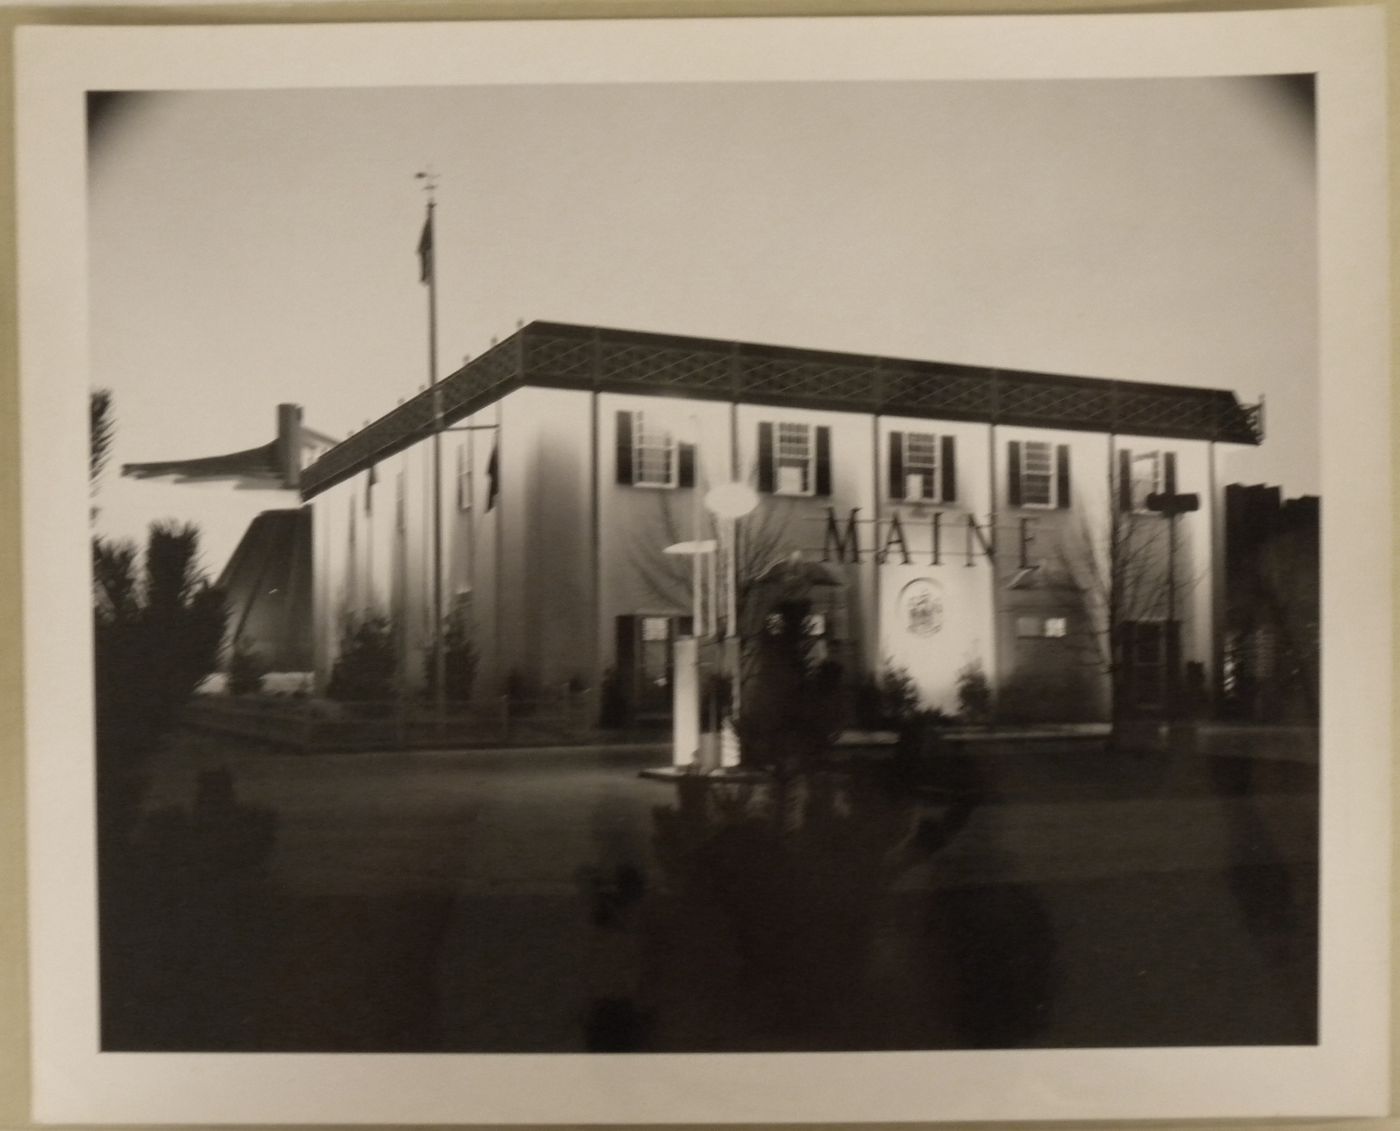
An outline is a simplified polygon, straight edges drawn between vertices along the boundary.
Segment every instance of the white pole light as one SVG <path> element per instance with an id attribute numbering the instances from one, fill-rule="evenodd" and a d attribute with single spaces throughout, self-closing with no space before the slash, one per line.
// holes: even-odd
<path id="1" fill-rule="evenodd" d="M 717 484 L 705 494 L 704 502 L 707 509 L 718 517 L 733 520 L 741 518 L 752 512 L 759 505 L 759 497 L 756 491 L 746 483 L 736 481 Z"/>

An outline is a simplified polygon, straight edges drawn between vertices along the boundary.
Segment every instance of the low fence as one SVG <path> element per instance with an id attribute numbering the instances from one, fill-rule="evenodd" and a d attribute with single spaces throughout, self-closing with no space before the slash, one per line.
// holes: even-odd
<path id="1" fill-rule="evenodd" d="M 423 748 L 539 745 L 588 741 L 597 735 L 598 705 L 593 691 L 566 692 L 554 697 L 524 699 L 502 696 L 444 705 L 441 710 L 431 701 L 412 700 L 344 703 L 320 699 L 286 697 L 209 695 L 196 697 L 185 711 L 185 724 L 195 728 L 300 752 L 319 752 Z"/>

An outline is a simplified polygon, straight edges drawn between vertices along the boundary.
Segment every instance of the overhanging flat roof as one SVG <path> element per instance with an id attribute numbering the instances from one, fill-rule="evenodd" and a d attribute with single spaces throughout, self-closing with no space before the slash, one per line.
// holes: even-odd
<path id="1" fill-rule="evenodd" d="M 860 355 L 533 321 L 437 384 L 444 425 L 450 425 L 522 386 L 550 387 L 988 423 L 1166 437 L 1254 445 L 1262 442 L 1261 406 L 1242 404 L 1228 391 Z M 301 473 L 302 497 L 306 500 L 433 433 L 434 389 L 426 389 L 322 455 Z"/>

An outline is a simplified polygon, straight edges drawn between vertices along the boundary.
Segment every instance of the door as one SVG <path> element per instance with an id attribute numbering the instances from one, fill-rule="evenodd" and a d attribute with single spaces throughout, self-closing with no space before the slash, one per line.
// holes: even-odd
<path id="1" fill-rule="evenodd" d="M 632 719 L 669 717 L 672 710 L 673 651 L 676 637 L 691 632 L 692 618 L 661 614 L 619 615 L 616 624 L 616 666 L 619 683 L 627 702 L 628 714 Z"/>
<path id="2" fill-rule="evenodd" d="M 1153 715 L 1166 713 L 1174 692 L 1179 692 L 1179 683 L 1173 687 L 1173 673 L 1179 662 L 1179 622 L 1142 622 L 1123 623 L 1120 660 L 1122 675 L 1119 690 L 1123 697 L 1123 705 L 1132 714 Z"/>

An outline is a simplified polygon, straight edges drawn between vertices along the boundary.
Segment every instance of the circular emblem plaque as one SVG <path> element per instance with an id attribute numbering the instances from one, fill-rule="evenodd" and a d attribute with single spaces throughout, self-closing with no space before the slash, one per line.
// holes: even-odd
<path id="1" fill-rule="evenodd" d="M 927 637 L 936 634 L 941 630 L 943 622 L 943 595 L 941 586 L 931 579 L 921 578 L 907 583 L 900 592 L 899 601 L 900 616 L 907 632 L 913 636 Z"/>

